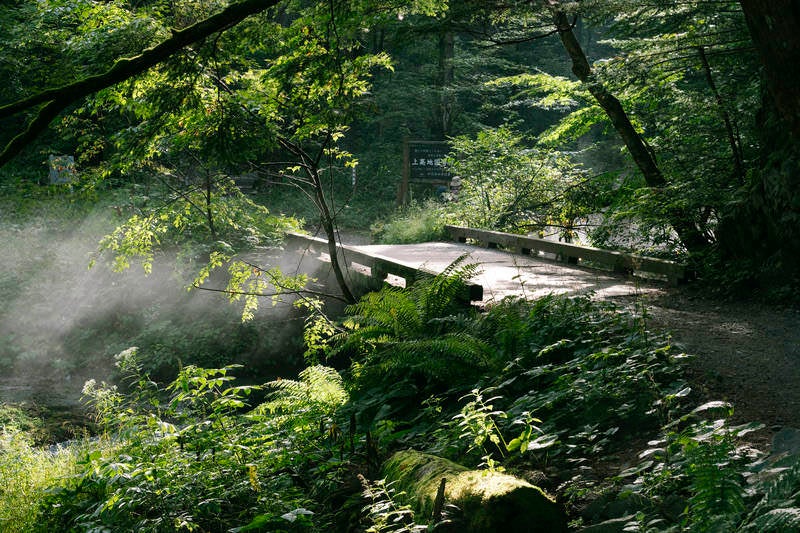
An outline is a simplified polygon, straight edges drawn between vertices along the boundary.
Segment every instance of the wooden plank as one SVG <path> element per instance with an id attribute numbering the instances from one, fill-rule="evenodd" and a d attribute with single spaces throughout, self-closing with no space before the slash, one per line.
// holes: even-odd
<path id="1" fill-rule="evenodd" d="M 493 248 L 499 246 L 526 255 L 533 251 L 553 254 L 561 260 L 569 262 L 577 262 L 577 260 L 589 261 L 605 265 L 618 272 L 629 272 L 640 271 L 652 273 L 666 277 L 671 284 L 675 285 L 686 279 L 685 265 L 672 261 L 627 253 L 547 240 L 495 231 L 448 225 L 446 229 L 454 241 L 465 242 L 469 239 L 476 240 L 482 247 Z"/>

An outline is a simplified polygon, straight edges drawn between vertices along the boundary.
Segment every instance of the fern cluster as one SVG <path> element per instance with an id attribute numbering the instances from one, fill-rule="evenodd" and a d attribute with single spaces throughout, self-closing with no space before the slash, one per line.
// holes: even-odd
<path id="1" fill-rule="evenodd" d="M 684 445 L 684 452 L 686 460 L 685 467 L 690 483 L 690 495 L 686 512 L 688 521 L 694 531 L 711 531 L 730 530 L 744 511 L 745 507 L 742 475 L 732 462 L 734 454 L 734 442 L 727 433 L 720 433 L 707 440 L 696 439 L 687 439 Z"/>
<path id="2" fill-rule="evenodd" d="M 338 372 L 332 368 L 319 365 L 315 365 L 306 368 L 300 372 L 298 380 L 282 379 L 271 381 L 266 385 L 273 390 L 268 400 L 257 408 L 256 412 L 287 413 L 296 418 L 298 412 L 309 411 L 312 415 L 329 416 L 339 407 L 347 401 L 348 395 L 344 388 L 342 379 Z"/>
<path id="3" fill-rule="evenodd" d="M 425 385 L 436 387 L 458 385 L 490 369 L 494 364 L 490 347 L 485 341 L 473 334 L 467 325 L 474 322 L 475 317 L 464 305 L 463 297 L 468 289 L 467 281 L 476 274 L 477 265 L 464 264 L 466 257 L 462 256 L 435 277 L 419 280 L 407 289 L 387 287 L 378 292 L 369 294 L 346 309 L 348 317 L 343 324 L 345 331 L 334 339 L 337 353 L 349 353 L 355 361 L 354 371 L 363 385 L 377 381 L 411 378 L 422 380 Z"/>

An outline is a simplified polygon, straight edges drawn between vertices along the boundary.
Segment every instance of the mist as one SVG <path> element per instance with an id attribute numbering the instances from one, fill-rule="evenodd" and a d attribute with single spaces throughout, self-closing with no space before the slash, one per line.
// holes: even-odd
<path id="1" fill-rule="evenodd" d="M 273 306 L 269 298 L 261 300 L 255 319 L 243 324 L 241 320 L 242 303 L 229 303 L 227 295 L 203 290 L 187 291 L 189 273 L 176 270 L 176 253 L 163 253 L 157 257 L 151 275 L 145 275 L 137 263 L 123 273 L 113 273 L 102 258 L 91 270 L 87 267 L 101 237 L 122 222 L 108 206 L 85 217 L 79 225 L 61 228 L 50 221 L 47 213 L 41 213 L 25 224 L 0 224 L 0 238 L 4 251 L 0 258 L 0 402 L 27 402 L 54 407 L 79 407 L 84 380 L 108 381 L 115 379 L 114 355 L 136 344 L 147 359 L 146 369 L 156 380 L 170 380 L 179 366 L 185 363 L 217 368 L 232 363 L 243 363 L 249 376 L 267 378 L 290 374 L 302 364 L 302 315 L 287 302 Z M 249 256 L 264 267 L 278 266 L 291 273 L 297 269 L 298 254 Z M 211 281 L 210 286 L 225 287 L 222 283 Z"/>

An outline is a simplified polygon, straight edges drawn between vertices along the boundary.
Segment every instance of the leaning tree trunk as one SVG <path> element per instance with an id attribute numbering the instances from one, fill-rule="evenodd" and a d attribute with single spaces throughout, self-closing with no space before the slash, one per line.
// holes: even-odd
<path id="1" fill-rule="evenodd" d="M 762 103 L 757 118 L 760 148 L 759 168 L 746 186 L 744 198 L 728 213 L 720 227 L 721 252 L 729 259 L 743 261 L 758 273 L 758 278 L 767 285 L 783 285 L 793 281 L 800 284 L 800 206 L 800 69 L 800 6 L 796 0 L 740 0 L 751 36 L 762 66 Z"/>
<path id="2" fill-rule="evenodd" d="M 572 62 L 572 71 L 580 81 L 584 84 L 603 110 L 622 139 L 635 163 L 642 173 L 646 183 L 651 189 L 663 189 L 667 183 L 656 162 L 653 154 L 631 122 L 620 101 L 606 89 L 604 85 L 595 78 L 587 58 L 573 31 L 573 26 L 557 0 L 548 0 L 558 33 L 564 47 Z M 688 252 L 693 255 L 706 251 L 710 243 L 694 223 L 690 214 L 682 210 L 674 209 L 669 213 L 670 223 Z"/>

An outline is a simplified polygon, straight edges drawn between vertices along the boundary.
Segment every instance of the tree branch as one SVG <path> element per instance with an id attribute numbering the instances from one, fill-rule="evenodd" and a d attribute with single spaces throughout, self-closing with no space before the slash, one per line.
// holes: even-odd
<path id="1" fill-rule="evenodd" d="M 46 90 L 13 103 L 0 107 L 0 118 L 9 117 L 42 104 L 46 104 L 29 124 L 25 131 L 12 139 L 0 154 L 0 167 L 6 164 L 43 131 L 56 116 L 71 104 L 84 97 L 133 77 L 161 63 L 183 48 L 216 33 L 236 25 L 249 16 L 262 12 L 277 4 L 280 0 L 243 0 L 210 17 L 182 30 L 172 30 L 172 36 L 152 48 L 147 49 L 138 56 L 120 59 L 106 72 L 60 87 Z"/>
<path id="2" fill-rule="evenodd" d="M 203 287 L 193 282 L 192 288 L 200 290 L 238 296 L 241 295 L 245 296 L 272 297 L 287 295 L 293 295 L 301 297 L 305 297 L 305 295 L 309 295 L 317 297 L 324 297 L 338 300 L 347 303 L 351 302 L 339 295 L 306 289 L 284 291 L 271 293 L 265 293 L 246 291 L 237 291 L 226 289 L 222 289 Z"/>

